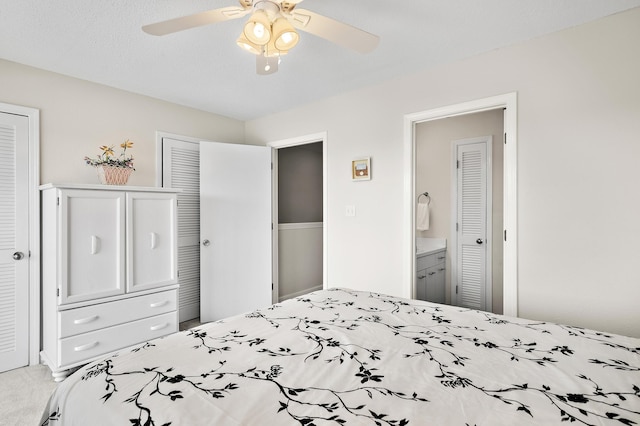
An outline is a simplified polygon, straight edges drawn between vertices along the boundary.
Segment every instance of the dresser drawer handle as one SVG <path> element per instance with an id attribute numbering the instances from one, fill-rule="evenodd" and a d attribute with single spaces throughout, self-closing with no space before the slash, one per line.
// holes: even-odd
<path id="1" fill-rule="evenodd" d="M 74 351 L 78 352 L 87 350 L 92 348 L 98 345 L 99 342 L 97 341 L 83 345 L 75 347 L 74 346 Z"/>
<path id="2" fill-rule="evenodd" d="M 443 256 L 441 256 L 436 259 L 440 260 L 444 259 L 447 257 Z"/>
<path id="3" fill-rule="evenodd" d="M 164 300 L 164 301 L 152 303 L 148 306 L 151 308 L 156 308 L 164 306 L 168 304 L 170 302 L 166 300 Z"/>
<path id="4" fill-rule="evenodd" d="M 162 323 L 164 324 L 160 324 L 152 326 L 150 328 L 151 331 L 156 331 L 164 328 L 168 326 L 170 324 L 168 323 Z"/>
<path id="5" fill-rule="evenodd" d="M 436 274 L 436 272 L 432 272 L 434 271 L 430 272 L 429 271 L 428 275 L 431 276 Z"/>
<path id="6" fill-rule="evenodd" d="M 96 315 L 93 316 L 79 319 L 74 320 L 73 324 L 78 325 L 85 324 L 96 320 L 100 317 Z"/>

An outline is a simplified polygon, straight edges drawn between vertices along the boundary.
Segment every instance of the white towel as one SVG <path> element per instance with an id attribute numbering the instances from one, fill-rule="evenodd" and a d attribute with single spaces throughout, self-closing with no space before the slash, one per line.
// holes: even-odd
<path id="1" fill-rule="evenodd" d="M 429 205 L 426 203 L 418 203 L 417 208 L 416 223 L 418 231 L 425 231 L 429 230 L 429 220 L 430 222 L 429 213 Z"/>

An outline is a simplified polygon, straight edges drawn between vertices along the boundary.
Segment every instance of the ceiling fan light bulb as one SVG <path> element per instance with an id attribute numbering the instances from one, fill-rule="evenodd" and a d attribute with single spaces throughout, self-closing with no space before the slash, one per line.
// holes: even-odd
<path id="1" fill-rule="evenodd" d="M 287 33 L 282 34 L 280 38 L 283 43 L 287 44 L 291 43 L 294 39 L 294 33 L 289 32 L 285 32 Z"/>
<path id="2" fill-rule="evenodd" d="M 298 33 L 295 30 L 289 21 L 286 18 L 282 17 L 275 20 L 272 27 L 273 29 L 273 36 L 275 40 L 275 47 L 279 50 L 289 50 L 295 46 L 298 43 L 299 39 Z"/>
<path id="3" fill-rule="evenodd" d="M 244 26 L 244 34 L 248 40 L 257 45 L 263 45 L 269 42 L 271 38 L 271 25 L 270 20 L 267 15 L 263 10 L 256 10 Z"/>
<path id="4" fill-rule="evenodd" d="M 260 23 L 256 23 L 254 27 L 253 28 L 253 33 L 256 38 L 262 38 L 264 37 L 265 29 L 264 25 Z"/>

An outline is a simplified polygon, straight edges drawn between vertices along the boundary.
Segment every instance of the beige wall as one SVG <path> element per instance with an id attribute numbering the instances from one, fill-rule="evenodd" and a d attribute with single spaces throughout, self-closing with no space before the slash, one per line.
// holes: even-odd
<path id="1" fill-rule="evenodd" d="M 315 143 L 282 148 L 277 150 L 278 172 L 278 223 L 300 223 L 323 222 L 323 163 L 322 142 Z"/>
<path id="2" fill-rule="evenodd" d="M 97 84 L 11 62 L 0 60 L 0 102 L 40 109 L 40 137 L 41 183 L 99 183 L 94 169 L 83 162 L 84 156 L 97 156 L 100 145 L 115 145 L 116 149 L 127 138 L 134 142 L 134 147 L 130 152 L 134 155 L 136 169 L 129 181 L 130 185 L 155 186 L 156 160 L 155 131 L 161 131 L 209 140 L 240 143 L 244 141 L 244 126 L 243 122 Z"/>
<path id="3" fill-rule="evenodd" d="M 416 199 L 420 193 L 429 192 L 431 198 L 430 209 L 430 226 L 428 231 L 416 231 L 416 237 L 446 238 L 449 248 L 453 242 L 451 234 L 452 224 L 452 172 L 451 168 L 453 164 L 452 141 L 483 136 L 493 136 L 492 151 L 492 232 L 492 300 L 493 312 L 502 314 L 503 308 L 503 256 L 502 241 L 503 219 L 503 138 L 504 126 L 503 109 L 484 112 L 419 123 L 415 131 L 416 155 Z M 447 303 L 451 303 L 451 247 L 447 252 L 446 297 Z M 421 202 L 425 202 L 424 196 Z"/>
<path id="4" fill-rule="evenodd" d="M 292 225 L 280 225 L 278 233 L 278 291 L 279 301 L 302 295 L 311 291 L 322 289 L 323 268 L 323 234 L 322 223 L 318 224 L 304 224 L 300 226 Z"/>
<path id="5" fill-rule="evenodd" d="M 403 118 L 405 114 L 518 91 L 518 303 L 520 316 L 578 325 L 640 337 L 640 310 L 636 307 L 640 296 L 640 245 L 636 243 L 640 232 L 640 199 L 632 184 L 639 182 L 640 134 L 640 56 L 637 49 L 640 38 L 640 7 L 604 19 L 361 90 L 347 93 L 299 108 L 246 123 L 247 142 L 260 143 L 328 131 L 328 285 L 347 286 L 395 294 L 403 294 L 403 201 Z M 372 181 L 350 182 L 349 161 L 363 155 L 372 156 Z M 345 217 L 345 205 L 356 205 L 357 217 Z"/>

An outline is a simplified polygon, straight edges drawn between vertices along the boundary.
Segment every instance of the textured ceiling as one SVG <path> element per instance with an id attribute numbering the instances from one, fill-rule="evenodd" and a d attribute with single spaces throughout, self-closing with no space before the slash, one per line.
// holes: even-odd
<path id="1" fill-rule="evenodd" d="M 587 22 L 640 5 L 640 0 L 307 0 L 298 6 L 339 20 L 380 36 L 380 43 L 375 52 L 365 55 L 350 51 L 310 34 L 302 33 L 300 43 L 283 59 L 278 73 L 266 76 L 256 76 L 254 56 L 240 50 L 235 43 L 245 19 L 240 19 L 193 29 L 161 37 L 150 36 L 141 31 L 141 26 L 159 21 L 216 8 L 235 5 L 235 0 L 0 0 L 0 58 L 68 75 L 242 120 L 255 118 L 364 86 Z"/>

